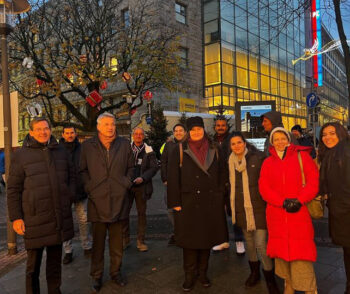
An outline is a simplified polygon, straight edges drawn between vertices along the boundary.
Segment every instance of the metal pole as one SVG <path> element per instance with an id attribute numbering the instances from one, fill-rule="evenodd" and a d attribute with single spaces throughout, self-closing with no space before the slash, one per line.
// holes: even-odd
<path id="1" fill-rule="evenodd" d="M 1 55 L 2 77 L 3 103 L 4 130 L 4 142 L 5 164 L 5 181 L 7 181 L 9 174 L 10 161 L 12 149 L 12 137 L 11 114 L 11 110 L 10 97 L 9 86 L 8 65 L 7 42 L 7 35 L 9 30 L 4 29 L 1 34 Z M 8 254 L 13 255 L 17 253 L 16 235 L 13 229 L 12 224 L 7 216 L 7 236 Z"/>

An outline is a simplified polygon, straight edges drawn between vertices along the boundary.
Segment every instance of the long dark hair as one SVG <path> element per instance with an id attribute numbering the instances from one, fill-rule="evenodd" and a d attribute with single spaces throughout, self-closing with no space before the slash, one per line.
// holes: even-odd
<path id="1" fill-rule="evenodd" d="M 343 140 L 349 141 L 350 139 L 349 135 L 345 127 L 338 122 L 328 122 L 321 127 L 319 135 L 320 141 L 319 140 L 318 157 L 318 162 L 321 162 L 325 155 L 325 153 L 328 149 L 324 143 L 323 142 L 322 137 L 324 129 L 330 126 L 333 126 L 335 129 L 336 134 L 340 142 L 345 141 Z"/>
<path id="2" fill-rule="evenodd" d="M 228 149 L 229 147 L 229 155 L 232 151 L 231 150 L 231 139 L 234 137 L 240 137 L 245 144 L 246 144 L 246 149 L 247 147 L 248 151 L 257 152 L 259 151 L 254 145 L 246 141 L 246 140 L 242 132 L 238 131 L 232 131 L 228 137 L 229 143 Z"/>

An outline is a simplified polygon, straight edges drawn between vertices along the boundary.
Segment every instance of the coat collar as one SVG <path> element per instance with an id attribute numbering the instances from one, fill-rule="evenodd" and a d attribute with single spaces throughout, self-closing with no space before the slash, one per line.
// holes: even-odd
<path id="1" fill-rule="evenodd" d="M 214 148 L 212 148 L 209 146 L 206 158 L 204 165 L 201 164 L 195 155 L 192 151 L 188 146 L 184 149 L 184 152 L 190 156 L 190 157 L 197 165 L 202 171 L 208 175 L 209 175 L 208 170 L 213 162 L 215 157 L 216 152 Z"/>

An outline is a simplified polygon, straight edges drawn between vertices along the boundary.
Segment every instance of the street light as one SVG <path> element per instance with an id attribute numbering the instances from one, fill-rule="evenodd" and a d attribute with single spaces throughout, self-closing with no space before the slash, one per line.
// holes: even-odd
<path id="1" fill-rule="evenodd" d="M 0 19 L 1 51 L 2 80 L 3 100 L 4 133 L 5 170 L 5 180 L 7 181 L 9 174 L 9 170 L 12 147 L 12 137 L 11 114 L 10 97 L 9 86 L 8 65 L 7 42 L 7 35 L 12 31 L 14 24 L 14 16 L 27 11 L 31 8 L 27 0 L 0 0 Z M 8 254 L 13 255 L 17 253 L 16 239 L 16 235 L 8 218 L 7 219 L 7 236 Z"/>

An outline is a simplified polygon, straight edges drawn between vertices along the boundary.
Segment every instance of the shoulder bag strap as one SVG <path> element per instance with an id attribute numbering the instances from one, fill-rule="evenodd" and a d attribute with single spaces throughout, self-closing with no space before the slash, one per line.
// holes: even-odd
<path id="1" fill-rule="evenodd" d="M 304 187 L 306 183 L 305 179 L 305 175 L 304 172 L 302 159 L 300 151 L 298 151 L 298 159 L 301 171 L 302 179 L 302 184 Z"/>

